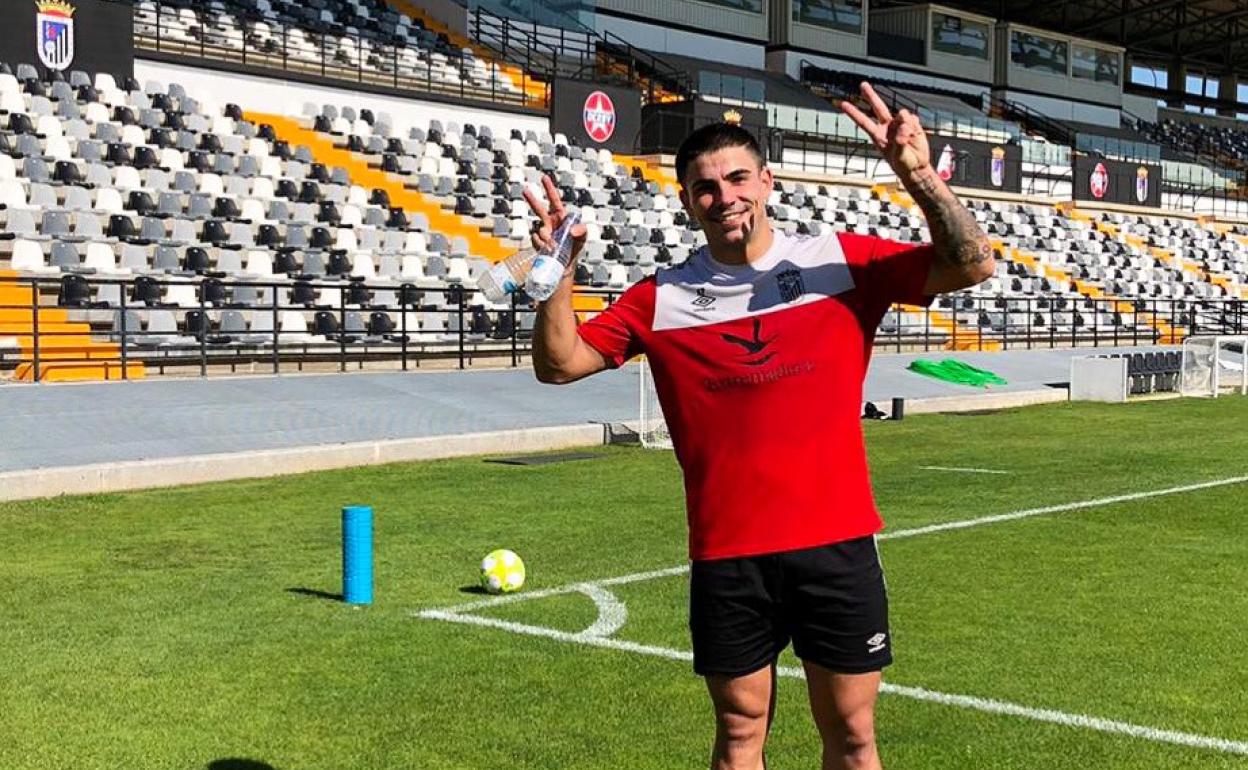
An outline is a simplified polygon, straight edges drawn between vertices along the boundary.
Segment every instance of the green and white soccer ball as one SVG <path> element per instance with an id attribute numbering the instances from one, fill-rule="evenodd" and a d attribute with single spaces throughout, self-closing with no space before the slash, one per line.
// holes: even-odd
<path id="1" fill-rule="evenodd" d="M 525 566 L 519 556 L 510 550 L 501 549 L 490 552 L 481 562 L 480 577 L 481 586 L 491 594 L 510 593 L 520 590 L 525 580 Z"/>

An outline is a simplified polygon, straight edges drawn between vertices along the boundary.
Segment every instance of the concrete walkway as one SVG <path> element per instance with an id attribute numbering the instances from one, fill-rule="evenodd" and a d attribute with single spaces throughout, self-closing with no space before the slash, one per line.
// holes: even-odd
<path id="1" fill-rule="evenodd" d="M 638 369 L 630 366 L 558 388 L 537 383 L 529 369 L 264 376 L 185 380 L 165 379 L 123 383 L 32 385 L 9 384 L 0 388 L 0 472 L 316 446 L 421 438 L 638 419 L 639 395 Z M 1068 380 L 1070 357 L 1110 351 L 1086 349 L 956 353 L 958 360 L 996 372 L 1010 383 L 993 392 L 1023 394 L 1047 390 Z M 920 399 L 981 396 L 984 392 L 927 378 L 905 370 L 914 358 L 943 359 L 954 353 L 914 355 L 882 354 L 874 358 L 864 397 L 883 406 L 893 397 Z"/>

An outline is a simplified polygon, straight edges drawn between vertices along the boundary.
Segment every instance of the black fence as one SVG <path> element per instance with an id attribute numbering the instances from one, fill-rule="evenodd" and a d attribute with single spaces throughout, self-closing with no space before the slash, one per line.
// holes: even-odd
<path id="1" fill-rule="evenodd" d="M 520 366 L 530 351 L 536 310 L 521 294 L 502 306 L 473 305 L 473 292 L 461 286 L 424 287 L 410 283 L 362 281 L 243 281 L 151 275 L 112 277 L 68 274 L 61 276 L 0 278 L 0 315 L 11 330 L 28 322 L 30 330 L 0 335 L 0 373 L 26 368 L 22 379 L 38 381 L 55 365 L 110 364 L 127 378 L 129 365 L 141 362 L 150 372 L 208 375 L 233 372 L 419 368 L 424 363 L 463 368 L 476 362 Z M 903 352 L 980 349 L 991 350 L 1172 344 L 1190 335 L 1248 333 L 1248 304 L 1241 300 L 1145 299 L 1100 299 L 1057 297 L 1000 298 L 963 295 L 940 296 L 929 312 L 899 306 L 887 314 L 875 335 L 876 350 Z M 588 287 L 579 293 L 610 305 L 622 291 Z M 195 301 L 169 302 L 172 292 Z M 66 310 L 67 319 L 52 314 Z"/>
<path id="2" fill-rule="evenodd" d="M 533 79 L 525 67 L 504 65 L 469 54 L 444 39 L 426 39 L 427 45 L 407 44 L 356 35 L 323 34 L 258 18 L 234 17 L 236 29 L 209 24 L 188 32 L 173 22 L 183 8 L 157 1 L 134 6 L 134 49 L 178 59 L 196 59 L 220 64 L 231 70 L 277 72 L 306 81 L 335 81 L 389 93 L 401 92 L 543 110 L 549 98 L 549 84 Z M 548 50 L 534 45 L 523 51 L 529 40 L 510 40 L 509 59 L 535 64 L 550 58 Z M 501 85 L 510 81 L 513 89 Z"/>

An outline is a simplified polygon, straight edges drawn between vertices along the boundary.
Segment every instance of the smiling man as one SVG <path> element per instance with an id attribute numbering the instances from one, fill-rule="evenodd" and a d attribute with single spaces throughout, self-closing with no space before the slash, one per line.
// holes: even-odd
<path id="1" fill-rule="evenodd" d="M 683 206 L 706 234 L 707 244 L 681 263 L 634 285 L 613 306 L 578 328 L 572 305 L 573 260 L 558 292 L 539 307 L 532 361 L 542 382 L 567 383 L 646 353 L 685 483 L 691 571 L 690 623 L 696 672 L 705 678 L 717 721 L 712 770 L 759 770 L 775 703 L 776 657 L 791 642 L 806 671 L 810 704 L 823 744 L 823 768 L 881 768 L 875 742 L 874 709 L 883 668 L 892 661 L 886 593 L 874 537 L 883 525 L 873 502 L 859 418 L 863 384 L 876 327 L 892 303 L 928 304 L 935 294 L 968 287 L 994 274 L 993 251 L 978 224 L 934 172 L 923 128 L 912 114 L 893 115 L 865 82 L 862 91 L 875 117 L 845 105 L 925 213 L 934 243 L 920 247 L 849 233 L 790 237 L 772 228 L 765 209 L 774 178 L 751 134 L 737 126 L 716 123 L 694 131 L 675 157 Z M 545 183 L 550 210 L 531 194 L 528 201 L 543 222 L 534 243 L 542 246 L 566 214 L 551 182 Z M 574 230 L 579 253 L 584 227 Z"/>

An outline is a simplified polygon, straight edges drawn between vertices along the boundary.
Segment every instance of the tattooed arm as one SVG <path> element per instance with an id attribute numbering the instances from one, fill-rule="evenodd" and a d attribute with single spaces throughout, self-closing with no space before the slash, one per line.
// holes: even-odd
<path id="1" fill-rule="evenodd" d="M 929 295 L 958 290 L 980 283 L 995 274 L 995 260 L 991 244 L 973 216 L 960 202 L 931 166 L 929 146 L 918 118 L 904 109 L 895 117 L 868 83 L 863 82 L 862 93 L 874 112 L 874 119 L 846 101 L 841 107 L 872 140 L 893 169 L 899 181 L 923 211 L 928 223 L 936 253 L 925 287 L 925 293 Z"/>
<path id="2" fill-rule="evenodd" d="M 924 213 L 931 234 L 935 255 L 923 293 L 930 295 L 959 290 L 980 283 L 995 274 L 995 262 L 993 249 L 987 237 L 972 214 L 957 198 L 929 164 L 925 169 L 914 172 L 904 184 L 908 192 Z"/>

